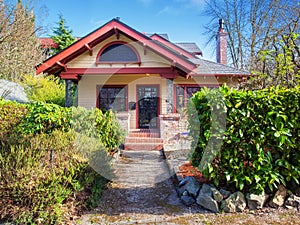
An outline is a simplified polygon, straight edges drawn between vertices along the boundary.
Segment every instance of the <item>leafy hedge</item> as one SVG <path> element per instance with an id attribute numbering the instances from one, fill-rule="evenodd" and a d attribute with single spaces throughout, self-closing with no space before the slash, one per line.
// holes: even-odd
<path id="1" fill-rule="evenodd" d="M 83 207 L 93 207 L 97 204 L 107 180 L 113 176 L 109 163 L 109 148 L 118 146 L 122 137 L 120 129 L 112 112 L 103 114 L 97 110 L 88 110 L 81 108 L 65 108 L 54 104 L 38 103 L 23 105 L 18 103 L 0 100 L 0 205 L 5 206 L 0 208 L 0 220 L 11 220 L 19 224 L 68 224 L 67 218 Z M 106 142 L 102 141 L 99 134 L 107 135 L 111 138 Z M 94 138 L 87 130 L 92 130 L 95 134 Z M 87 115 L 92 115 L 90 120 L 87 120 Z"/>
<path id="2" fill-rule="evenodd" d="M 195 149 L 191 157 L 193 165 L 199 166 L 205 176 L 214 181 L 215 185 L 233 185 L 237 188 L 244 191 L 257 192 L 257 193 L 268 190 L 272 191 L 279 184 L 286 185 L 293 182 L 299 185 L 300 177 L 300 88 L 288 89 L 272 88 L 267 90 L 247 91 L 231 89 L 225 86 L 220 88 L 212 90 L 204 89 L 197 93 L 192 99 L 187 111 L 189 116 L 190 129 L 191 133 L 195 138 L 192 144 L 192 148 Z M 194 122 L 197 118 L 198 123 Z"/>

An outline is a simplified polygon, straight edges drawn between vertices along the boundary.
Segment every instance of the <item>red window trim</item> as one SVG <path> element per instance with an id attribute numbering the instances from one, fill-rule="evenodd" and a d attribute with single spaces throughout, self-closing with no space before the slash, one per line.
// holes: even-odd
<path id="1" fill-rule="evenodd" d="M 96 107 L 99 109 L 100 104 L 99 99 L 100 89 L 104 87 L 105 88 L 126 88 L 125 92 L 126 94 L 126 98 L 125 111 L 128 112 L 128 85 L 101 85 L 97 84 L 99 85 L 96 85 Z"/>
<path id="2" fill-rule="evenodd" d="M 137 50 L 131 45 L 126 42 L 122 41 L 115 41 L 107 44 L 103 47 L 101 49 L 98 53 L 97 55 L 95 64 L 97 65 L 100 64 L 133 64 L 139 64 L 139 67 L 141 63 L 141 59 L 139 54 Z M 100 57 L 105 50 L 109 47 L 116 44 L 122 44 L 127 46 L 128 47 L 135 53 L 138 60 L 136 62 L 134 61 L 121 61 L 115 62 L 117 61 L 106 62 L 102 62 L 100 61 Z"/>
<path id="3" fill-rule="evenodd" d="M 174 113 L 177 113 L 177 91 L 176 91 L 178 86 L 184 88 L 184 107 L 186 107 L 187 86 L 188 87 L 197 87 L 201 88 L 206 87 L 211 88 L 215 88 L 221 86 L 218 84 L 204 84 L 206 85 L 202 84 L 203 85 L 195 84 L 178 84 L 174 85 Z"/>

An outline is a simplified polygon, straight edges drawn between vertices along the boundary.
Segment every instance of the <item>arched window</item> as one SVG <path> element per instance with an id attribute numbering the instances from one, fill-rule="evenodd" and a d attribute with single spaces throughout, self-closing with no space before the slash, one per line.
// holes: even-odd
<path id="1" fill-rule="evenodd" d="M 99 53 L 97 62 L 110 62 L 108 63 L 116 62 L 135 63 L 140 61 L 137 53 L 135 49 L 125 43 L 119 42 L 115 43 L 113 43 L 104 47 Z"/>

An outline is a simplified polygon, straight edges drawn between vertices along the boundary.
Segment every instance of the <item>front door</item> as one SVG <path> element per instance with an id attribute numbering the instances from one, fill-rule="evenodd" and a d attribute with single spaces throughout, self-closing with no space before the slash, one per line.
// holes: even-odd
<path id="1" fill-rule="evenodd" d="M 146 128 L 148 129 L 153 128 L 157 128 L 158 126 L 159 101 L 158 93 L 159 87 L 156 85 L 139 85 L 137 88 L 137 92 L 138 102 L 137 106 L 138 110 L 137 109 L 138 115 L 138 128 Z"/>

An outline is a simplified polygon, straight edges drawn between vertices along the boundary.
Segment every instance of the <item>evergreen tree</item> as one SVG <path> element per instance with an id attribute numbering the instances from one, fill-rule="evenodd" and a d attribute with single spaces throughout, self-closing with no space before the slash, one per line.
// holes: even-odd
<path id="1" fill-rule="evenodd" d="M 51 37 L 56 44 L 58 45 L 57 47 L 53 49 L 53 54 L 55 54 L 61 51 L 76 41 L 76 39 L 72 34 L 72 30 L 69 30 L 67 26 L 65 24 L 67 23 L 61 14 L 59 17 L 58 27 L 54 28 L 53 33 L 53 34 Z"/>

